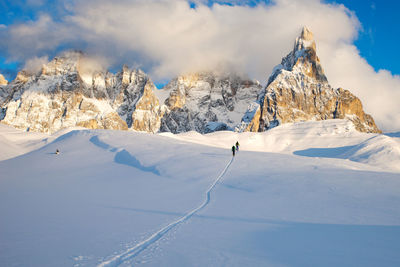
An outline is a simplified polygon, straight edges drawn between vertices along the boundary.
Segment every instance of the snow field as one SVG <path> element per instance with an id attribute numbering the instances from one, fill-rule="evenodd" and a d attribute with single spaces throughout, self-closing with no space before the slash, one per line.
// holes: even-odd
<path id="1" fill-rule="evenodd" d="M 220 132 L 204 135 L 189 133 L 179 135 L 138 133 L 125 131 L 87 130 L 62 131 L 53 136 L 20 132 L 0 124 L 0 140 L 8 154 L 1 154 L 0 169 L 0 266 L 95 266 L 108 263 L 112 266 L 367 266 L 400 266 L 400 173 L 394 167 L 398 161 L 398 137 L 357 133 L 344 121 L 339 121 L 311 122 L 280 126 L 263 134 Z M 231 158 L 230 148 L 237 139 L 241 144 L 241 149 L 223 176 L 224 169 Z M 61 150 L 61 155 L 53 154 L 57 148 Z M 161 233 L 155 240 L 151 237 Z"/>

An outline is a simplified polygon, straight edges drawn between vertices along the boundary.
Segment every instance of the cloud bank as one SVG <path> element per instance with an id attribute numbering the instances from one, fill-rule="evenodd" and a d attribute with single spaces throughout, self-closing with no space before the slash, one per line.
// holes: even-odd
<path id="1" fill-rule="evenodd" d="M 164 0 L 138 0 L 134 1 L 122 0 L 109 1 L 103 0 L 69 1 L 61 17 L 54 18 L 51 13 L 43 13 L 35 20 L 9 26 L 0 30 L 0 47 L 10 59 L 23 61 L 51 56 L 62 49 L 80 49 L 92 55 L 100 55 L 108 67 L 125 64 L 141 68 L 148 72 L 154 80 L 164 81 L 182 73 L 201 70 L 213 69 L 228 66 L 259 80 L 265 82 L 273 69 L 292 48 L 295 39 L 300 33 L 302 26 L 306 25 L 313 31 L 317 44 L 317 51 L 329 80 L 334 87 L 342 87 L 348 89 L 361 98 L 367 112 L 371 113 L 379 126 L 386 131 L 400 131 L 400 110 L 396 102 L 400 97 L 400 77 L 383 70 L 376 72 L 360 55 L 353 43 L 361 27 L 356 15 L 342 5 L 326 4 L 316 0 L 276 0 L 269 4 L 247 1 L 243 4 L 230 6 L 221 4 L 207 5 L 208 1 Z"/>

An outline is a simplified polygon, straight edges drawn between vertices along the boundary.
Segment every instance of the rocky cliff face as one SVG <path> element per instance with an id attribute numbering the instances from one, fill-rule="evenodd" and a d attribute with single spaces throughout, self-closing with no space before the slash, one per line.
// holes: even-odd
<path id="1" fill-rule="evenodd" d="M 342 119 L 346 118 L 353 122 L 357 130 L 365 132 L 380 132 L 371 116 L 364 113 L 361 101 L 347 90 L 341 89 L 333 89 L 329 84 L 316 53 L 316 47 L 313 35 L 307 28 L 303 28 L 301 36 L 297 38 L 293 49 L 274 70 L 263 93 L 260 98 L 260 107 L 255 112 L 250 124 L 254 128 L 246 130 L 259 131 L 263 131 L 283 123 L 304 121 L 311 120 L 322 120 L 339 118 Z"/>
<path id="2" fill-rule="evenodd" d="M 256 100 L 261 88 L 260 84 L 234 74 L 222 75 L 211 72 L 204 72 L 180 76 L 173 80 L 163 89 L 170 96 L 165 100 L 165 104 L 168 108 L 166 114 L 162 117 L 160 131 L 164 131 L 176 133 L 189 131 L 193 130 L 202 133 L 207 133 L 220 130 L 239 130 L 248 125 L 243 125 L 242 119 L 249 105 Z"/>
<path id="3" fill-rule="evenodd" d="M 151 94 L 150 90 L 155 90 L 154 86 L 146 74 L 139 70 L 130 70 L 124 66 L 120 73 L 114 74 L 104 71 L 91 71 L 87 68 L 84 55 L 79 52 L 67 52 L 54 59 L 43 67 L 39 73 L 28 73 L 22 70 L 13 82 L 6 86 L 1 88 L 2 94 L 0 120 L 4 123 L 12 125 L 18 128 L 51 133 L 66 127 L 79 126 L 95 129 L 112 129 L 125 130 L 132 126 L 132 117 L 138 103 L 143 103 L 147 101 L 154 101 L 154 99 L 147 99 Z M 141 128 L 141 125 L 147 125 L 147 117 L 140 118 L 136 115 L 136 123 L 133 128 L 142 131 L 157 131 L 159 125 L 152 125 Z M 140 123 L 141 118 L 146 122 Z M 149 89 L 145 90 L 146 84 Z M 151 115 L 155 116 L 156 112 Z"/>
<path id="4" fill-rule="evenodd" d="M 154 133 L 159 131 L 161 124 L 161 120 L 163 117 L 166 110 L 165 106 L 160 104 L 155 92 L 157 89 L 151 81 L 148 81 L 145 85 L 142 95 L 136 103 L 135 108 L 133 112 L 131 117 L 132 125 L 132 129 L 139 131 L 143 131 L 150 132 Z"/>

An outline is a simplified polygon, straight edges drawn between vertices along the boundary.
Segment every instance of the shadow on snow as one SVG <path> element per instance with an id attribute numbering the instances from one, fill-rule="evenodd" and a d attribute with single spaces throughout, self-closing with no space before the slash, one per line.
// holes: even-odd
<path id="1" fill-rule="evenodd" d="M 126 150 L 124 149 L 118 152 L 117 148 L 113 147 L 99 139 L 98 136 L 92 136 L 89 141 L 95 145 L 105 150 L 107 150 L 111 152 L 116 152 L 114 159 L 114 162 L 136 168 L 141 170 L 142 171 L 146 172 L 150 172 L 157 175 L 161 175 L 155 166 L 149 166 L 147 167 L 141 164 L 139 160 L 138 160 Z"/>
<path id="2" fill-rule="evenodd" d="M 390 133 L 385 133 L 384 135 L 391 137 L 400 137 L 400 132 L 394 132 Z"/>
<path id="3" fill-rule="evenodd" d="M 349 157 L 345 154 L 357 146 L 343 146 L 345 147 L 325 148 L 311 148 L 303 150 L 294 151 L 293 154 L 301 156 L 312 157 L 334 158 L 345 159 Z"/>
<path id="4" fill-rule="evenodd" d="M 155 166 L 151 166 L 147 167 L 142 165 L 137 159 L 126 150 L 124 148 L 124 150 L 117 152 L 114 158 L 114 162 L 125 165 L 140 169 L 141 170 L 146 172 L 150 172 L 155 174 L 157 175 L 161 175 Z"/>

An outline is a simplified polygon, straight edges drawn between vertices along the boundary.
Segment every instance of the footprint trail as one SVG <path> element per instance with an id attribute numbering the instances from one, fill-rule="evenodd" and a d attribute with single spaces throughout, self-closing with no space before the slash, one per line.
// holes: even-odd
<path id="1" fill-rule="evenodd" d="M 121 253 L 116 255 L 109 259 L 104 261 L 97 266 L 99 267 L 108 267 L 117 266 L 135 257 L 141 252 L 164 236 L 168 232 L 173 228 L 178 225 L 186 221 L 196 213 L 208 205 L 211 199 L 211 193 L 214 188 L 224 175 L 232 163 L 234 158 L 232 158 L 225 167 L 218 177 L 213 182 L 205 193 L 205 198 L 203 202 L 197 207 L 190 211 L 180 218 L 172 222 L 151 235 L 151 236 L 132 247 Z"/>

